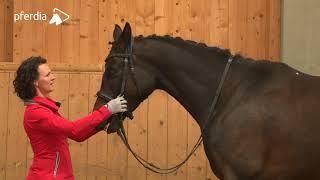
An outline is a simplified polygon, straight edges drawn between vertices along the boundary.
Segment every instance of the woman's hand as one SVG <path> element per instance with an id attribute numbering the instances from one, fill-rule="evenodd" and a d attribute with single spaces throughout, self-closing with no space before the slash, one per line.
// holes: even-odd
<path id="1" fill-rule="evenodd" d="M 112 114 L 119 113 L 119 112 L 123 112 L 127 111 L 127 102 L 123 96 L 119 96 L 116 98 L 111 100 L 105 105 L 109 110 Z"/>

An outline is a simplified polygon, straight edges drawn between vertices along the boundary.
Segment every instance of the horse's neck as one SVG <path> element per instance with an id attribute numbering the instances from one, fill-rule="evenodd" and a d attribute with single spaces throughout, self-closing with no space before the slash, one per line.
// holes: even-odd
<path id="1" fill-rule="evenodd" d="M 156 43 L 151 43 L 147 46 L 142 46 L 137 54 L 139 55 L 156 70 L 156 77 L 159 81 L 158 87 L 155 88 L 164 90 L 180 102 L 195 119 L 201 128 L 203 123 L 206 119 L 209 113 L 209 108 L 212 102 L 222 74 L 228 57 L 224 59 L 216 59 L 220 56 L 212 52 L 204 55 L 202 54 L 197 55 L 188 52 L 184 49 L 166 44 Z"/>

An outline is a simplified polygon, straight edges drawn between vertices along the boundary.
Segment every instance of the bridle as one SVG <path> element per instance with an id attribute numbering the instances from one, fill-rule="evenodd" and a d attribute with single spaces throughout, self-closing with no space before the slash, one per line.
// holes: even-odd
<path id="1" fill-rule="evenodd" d="M 153 172 L 161 174 L 168 174 L 177 171 L 182 165 L 188 161 L 188 160 L 201 144 L 203 140 L 202 136 L 205 132 L 207 124 L 214 115 L 214 111 L 218 100 L 221 93 L 222 88 L 229 69 L 234 57 L 230 56 L 226 65 L 223 73 L 221 79 L 210 108 L 208 116 L 201 129 L 202 132 L 199 137 L 196 143 L 190 152 L 184 160 L 180 163 L 172 167 L 168 168 L 161 168 L 149 162 L 143 158 L 133 151 L 128 141 L 126 133 L 122 123 L 120 123 L 120 127 L 117 131 L 117 133 L 120 137 L 126 147 L 130 151 L 137 161 L 147 169 Z M 107 60 L 111 58 L 116 57 L 123 59 L 124 63 L 122 74 L 121 89 L 119 95 L 123 95 L 125 91 L 126 85 L 128 78 L 128 74 L 130 73 L 132 78 L 137 90 L 139 98 L 142 102 L 142 95 L 134 72 L 133 55 L 132 56 L 133 42 L 134 38 L 132 36 L 130 46 L 126 49 L 125 53 L 118 53 L 109 55 L 106 59 Z M 100 98 L 107 102 L 114 98 L 102 91 L 98 91 L 96 95 Z M 126 112 L 120 114 L 120 120 L 123 121 L 127 117 L 133 120 L 132 112 Z M 126 73 L 127 70 L 129 73 Z"/>
<path id="2" fill-rule="evenodd" d="M 122 58 L 124 63 L 122 74 L 121 86 L 120 93 L 117 95 L 124 95 L 125 90 L 128 78 L 128 75 L 130 73 L 133 80 L 133 81 L 138 93 L 138 97 L 142 100 L 141 90 L 140 89 L 138 85 L 138 82 L 135 75 L 134 71 L 133 58 L 132 54 L 133 44 L 134 39 L 132 36 L 130 46 L 127 48 L 125 53 L 117 53 L 109 55 L 106 59 L 106 61 L 109 59 L 116 57 Z M 100 90 L 96 94 L 97 97 L 104 100 L 106 102 L 107 102 L 115 98 L 105 93 Z M 131 119 L 133 119 L 133 117 L 132 112 L 128 111 L 127 112 L 121 113 L 121 120 L 124 120 L 125 117 L 127 117 Z M 128 73 L 126 72 L 128 71 L 130 72 Z"/>

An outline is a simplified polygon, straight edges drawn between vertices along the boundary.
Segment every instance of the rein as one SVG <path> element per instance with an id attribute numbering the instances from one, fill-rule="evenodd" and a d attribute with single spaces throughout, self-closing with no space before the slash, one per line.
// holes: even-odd
<path id="1" fill-rule="evenodd" d="M 215 95 L 209 110 L 208 118 L 204 122 L 203 126 L 201 129 L 201 133 L 196 143 L 190 152 L 184 160 L 180 163 L 172 167 L 168 168 L 161 168 L 153 164 L 144 159 L 133 151 L 128 141 L 126 133 L 122 123 L 120 123 L 120 129 L 118 129 L 117 133 L 126 147 L 130 151 L 137 161 L 147 169 L 153 172 L 160 174 L 168 174 L 176 171 L 184 164 L 188 161 L 188 160 L 201 144 L 203 140 L 202 134 L 205 134 L 206 126 L 211 118 L 214 116 L 214 111 L 220 95 L 222 90 L 223 84 L 226 78 L 229 69 L 234 57 L 230 56 L 226 65 L 224 71 L 220 80 L 219 85 L 215 93 Z M 138 92 L 139 97 L 142 98 L 140 88 L 139 90 L 138 82 L 135 76 L 133 63 L 132 56 L 133 40 L 134 38 L 132 37 L 131 45 L 127 49 L 125 54 L 114 54 L 107 57 L 107 59 L 114 57 L 118 57 L 123 58 L 124 64 L 122 75 L 121 91 L 119 95 L 123 95 L 125 90 L 126 84 L 128 77 L 127 78 L 128 73 L 126 73 L 126 69 L 128 69 L 128 63 L 130 67 L 130 73 Z M 97 92 L 97 97 L 105 100 L 106 102 L 114 98 L 100 91 Z M 125 112 L 120 114 L 120 120 L 123 121 L 127 117 L 133 120 L 132 112 L 127 113 Z"/>

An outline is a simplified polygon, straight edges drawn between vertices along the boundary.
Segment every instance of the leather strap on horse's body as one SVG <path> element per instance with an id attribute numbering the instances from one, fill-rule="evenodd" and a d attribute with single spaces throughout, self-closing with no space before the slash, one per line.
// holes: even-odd
<path id="1" fill-rule="evenodd" d="M 201 144 L 203 140 L 202 134 L 205 133 L 206 127 L 210 119 L 214 117 L 214 111 L 220 95 L 225 80 L 231 64 L 233 60 L 233 56 L 230 56 L 227 63 L 221 78 L 213 100 L 209 110 L 209 113 L 207 119 L 205 120 L 201 129 L 201 133 L 196 143 L 186 158 L 180 163 L 172 167 L 168 168 L 161 168 L 147 161 L 133 151 L 128 142 L 124 127 L 123 128 L 123 123 L 120 123 L 121 125 L 120 129 L 117 132 L 124 144 L 127 148 L 137 160 L 137 161 L 147 169 L 153 172 L 160 174 L 168 174 L 177 171 L 183 164 L 187 162 L 192 155 L 197 149 Z M 120 120 L 124 120 L 124 117 L 123 119 Z"/>

